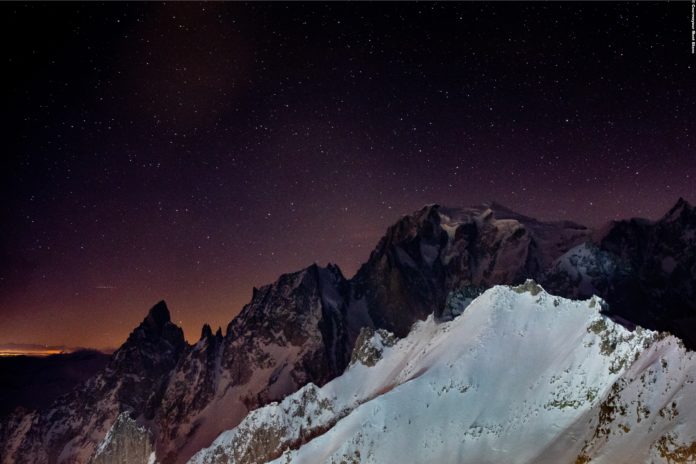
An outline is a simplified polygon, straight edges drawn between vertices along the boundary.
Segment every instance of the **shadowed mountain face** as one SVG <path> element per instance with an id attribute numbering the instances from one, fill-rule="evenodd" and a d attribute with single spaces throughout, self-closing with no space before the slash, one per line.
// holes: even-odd
<path id="1" fill-rule="evenodd" d="M 696 209 L 681 198 L 670 211 L 658 221 L 653 222 L 641 219 L 635 219 L 613 222 L 599 236 L 596 242 L 572 250 L 551 269 L 542 280 L 548 289 L 564 296 L 586 298 L 596 293 L 607 300 L 609 313 L 636 324 L 652 329 L 668 331 L 678 336 L 692 349 L 696 348 Z"/>
<path id="2" fill-rule="evenodd" d="M 277 401 L 309 382 L 323 384 L 340 374 L 348 363 L 354 336 L 349 333 L 347 325 L 347 282 L 336 266 L 321 267 L 313 265 L 299 272 L 282 275 L 275 283 L 254 290 L 252 300 L 229 325 L 225 335 L 204 329 L 201 340 L 188 350 L 174 370 L 156 419 L 158 429 L 157 454 L 162 463 L 183 462 L 200 448 L 207 445 L 223 430 L 235 426 L 250 410 L 273 401 Z"/>
<path id="3" fill-rule="evenodd" d="M 444 309 L 447 296 L 451 291 L 464 286 L 488 287 L 497 284 L 514 284 L 538 275 L 564 252 L 588 239 L 592 231 L 584 227 L 570 222 L 542 222 L 513 212 L 499 205 L 494 204 L 466 209 L 454 209 L 430 206 L 402 219 L 388 229 L 387 233 L 353 280 L 354 302 L 358 307 L 362 302 L 367 308 L 372 322 L 378 327 L 392 331 L 399 336 L 405 336 L 415 320 L 423 319 L 433 312 L 439 317 Z"/>
<path id="4" fill-rule="evenodd" d="M 437 318 L 448 318 L 443 312 L 450 291 L 470 288 L 484 289 L 497 284 L 517 284 L 528 278 L 534 278 L 555 294 L 571 298 L 588 298 L 595 294 L 607 300 L 607 312 L 630 323 L 653 329 L 669 331 L 683 339 L 688 348 L 696 348 L 696 209 L 682 198 L 658 221 L 635 219 L 613 222 L 600 233 L 571 222 L 543 222 L 513 212 L 497 204 L 464 209 L 445 208 L 433 205 L 403 218 L 388 230 L 385 236 L 352 281 L 352 304 L 358 314 L 361 307 L 367 308 L 371 323 L 405 337 L 412 323 L 434 312 Z"/>
<path id="5" fill-rule="evenodd" d="M 414 323 L 434 313 L 437 320 L 451 320 L 454 314 L 447 309 L 453 301 L 467 300 L 495 284 L 516 284 L 533 277 L 554 293 L 570 297 L 589 297 L 593 292 L 605 298 L 615 315 L 651 328 L 671 329 L 693 347 L 696 343 L 689 331 L 694 319 L 695 220 L 693 207 L 681 200 L 661 221 L 630 220 L 613 223 L 601 235 L 573 222 L 543 222 L 516 213 L 496 204 L 458 209 L 430 205 L 397 221 L 388 231 L 353 279 L 347 280 L 334 264 L 324 268 L 314 265 L 294 273 L 282 275 L 275 283 L 254 290 L 252 299 L 223 332 L 204 327 L 199 341 L 192 346 L 185 344 L 181 330 L 170 322 L 165 303 L 158 303 L 100 373 L 42 412 L 16 413 L 0 424 L 0 446 L 4 451 L 3 462 L 86 462 L 122 412 L 128 413 L 137 426 L 149 431 L 159 463 L 181 463 L 209 444 L 223 431 L 235 427 L 249 411 L 283 398 L 310 382 L 320 386 L 341 374 L 349 363 L 353 347 L 362 328 L 386 329 L 403 338 Z M 120 440 L 117 448 L 143 450 L 142 434 L 132 434 L 137 443 Z"/>

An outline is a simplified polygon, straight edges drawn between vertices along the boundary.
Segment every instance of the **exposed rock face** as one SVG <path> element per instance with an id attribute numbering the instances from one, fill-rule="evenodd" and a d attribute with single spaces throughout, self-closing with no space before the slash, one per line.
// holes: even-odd
<path id="1" fill-rule="evenodd" d="M 259 338 L 267 344 L 299 346 L 307 357 L 302 357 L 300 364 L 292 367 L 287 375 L 296 383 L 303 384 L 310 380 L 323 384 L 344 370 L 349 359 L 351 350 L 348 341 L 348 333 L 345 324 L 347 306 L 346 302 L 348 283 L 337 266 L 331 265 L 325 268 L 313 265 L 303 271 L 282 276 L 275 284 L 266 286 L 255 292 L 254 298 L 229 325 L 226 338 L 234 345 L 254 337 L 260 347 Z M 269 400 L 277 399 L 269 390 Z"/>
<path id="2" fill-rule="evenodd" d="M 122 413 L 118 417 L 102 442 L 101 442 L 94 455 L 90 460 L 90 464 L 155 464 L 155 454 L 152 445 L 152 436 L 146 428 L 138 426 L 136 422 L 130 418 L 128 413 Z"/>
<path id="3" fill-rule="evenodd" d="M 617 222 L 600 241 L 601 248 L 617 256 L 623 265 L 631 268 L 634 272 L 621 280 L 621 286 L 606 294 L 612 312 L 643 326 L 669 331 L 679 336 L 692 348 L 696 348 L 696 209 L 681 198 L 674 207 L 659 221 L 651 223 L 635 220 Z"/>
<path id="4" fill-rule="evenodd" d="M 249 411 L 267 403 L 280 400 L 309 382 L 322 385 L 342 372 L 350 358 L 353 335 L 349 333 L 346 322 L 348 284 L 336 266 L 321 267 L 314 265 L 299 272 L 283 275 L 273 284 L 254 291 L 252 300 L 229 325 L 225 336 L 204 329 L 202 338 L 180 361 L 167 388 L 157 419 L 159 433 L 157 443 L 158 455 L 163 463 L 184 461 L 200 448 L 207 445 L 223 430 L 235 426 Z"/>
<path id="5" fill-rule="evenodd" d="M 350 364 L 361 363 L 367 366 L 374 366 L 381 358 L 385 349 L 392 346 L 396 343 L 396 337 L 392 334 L 383 329 L 375 330 L 366 326 L 361 331 L 356 341 L 352 354 Z"/>
<path id="6" fill-rule="evenodd" d="M 495 284 L 523 282 L 525 278 L 537 276 L 564 252 L 588 239 L 592 231 L 584 227 L 570 222 L 542 222 L 513 212 L 499 205 L 493 204 L 467 209 L 451 209 L 433 205 L 405 217 L 389 228 L 366 264 L 362 266 L 353 281 L 353 305 L 365 304 L 374 325 L 404 336 L 416 320 L 422 320 L 434 311 L 439 318 L 444 309 L 447 296 L 451 291 L 463 286 L 488 287 Z"/>
<path id="7" fill-rule="evenodd" d="M 209 327 L 204 326 L 200 340 L 194 346 L 187 349 L 177 365 L 166 389 L 159 409 L 156 416 L 156 421 L 159 432 L 157 441 L 162 459 L 169 459 L 166 452 L 169 445 L 174 444 L 179 437 L 180 428 L 195 427 L 190 418 L 203 409 L 213 400 L 220 370 L 220 362 L 223 337 L 219 329 L 215 335 Z"/>
<path id="8" fill-rule="evenodd" d="M 167 385 L 171 373 L 186 345 L 181 329 L 170 322 L 168 310 L 164 302 L 160 302 L 151 309 L 147 317 L 130 335 L 128 339 L 113 355 L 106 368 L 79 388 L 58 400 L 47 410 L 12 417 L 0 425 L 0 445 L 3 463 L 23 463 L 32 464 L 55 463 L 85 463 L 93 453 L 97 444 L 102 440 L 121 412 L 128 411 L 141 423 L 151 422 Z"/>
<path id="9" fill-rule="evenodd" d="M 439 319 L 443 321 L 451 320 L 462 313 L 473 300 L 485 291 L 485 287 L 475 286 L 463 286 L 449 293 L 446 301 L 444 309 Z"/>
<path id="10" fill-rule="evenodd" d="M 693 287 L 696 277 L 696 221 L 693 207 L 681 200 L 663 219 L 654 223 L 635 220 L 613 223 L 601 237 L 593 240 L 591 230 L 570 222 L 543 222 L 518 214 L 496 204 L 464 209 L 449 209 L 432 204 L 394 224 L 353 279 L 347 281 L 336 266 L 311 266 L 298 272 L 283 275 L 274 283 L 255 290 L 251 301 L 228 326 L 225 333 L 204 326 L 200 339 L 193 347 L 185 343 L 180 329 L 171 323 L 164 303 L 158 304 L 113 357 L 105 370 L 43 412 L 18 412 L 0 423 L 0 446 L 3 463 L 86 462 L 121 412 L 130 412 L 138 425 L 151 431 L 158 459 L 163 464 L 181 463 L 212 442 L 223 430 L 232 429 L 253 409 L 282 399 L 308 384 L 322 386 L 351 366 L 377 364 L 396 338 L 406 336 L 414 323 L 434 313 L 437 322 L 454 320 L 484 289 L 497 284 L 523 284 L 530 276 L 560 295 L 579 298 L 600 294 L 614 313 L 650 328 L 667 329 L 683 337 L 689 346 L 696 346 L 694 320 L 696 299 Z M 541 291 L 522 285 L 520 292 Z M 273 455 L 267 448 L 263 456 Z"/>
<path id="11" fill-rule="evenodd" d="M 607 299 L 609 312 L 635 324 L 654 329 L 669 331 L 683 339 L 689 348 L 696 348 L 696 209 L 682 198 L 661 220 L 653 222 L 641 219 L 612 222 L 594 244 L 585 244 L 571 250 L 557 261 L 544 275 L 541 280 L 547 288 L 564 296 L 586 298 L 595 293 Z"/>

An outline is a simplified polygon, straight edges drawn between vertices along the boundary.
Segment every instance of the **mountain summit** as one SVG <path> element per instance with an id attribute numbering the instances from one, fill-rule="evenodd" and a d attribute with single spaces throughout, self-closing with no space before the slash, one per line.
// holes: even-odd
<path id="1" fill-rule="evenodd" d="M 311 383 L 284 400 L 253 411 L 237 427 L 220 435 L 212 445 L 196 454 L 190 464 L 269 462 L 371 462 L 458 463 L 462 462 L 579 463 L 691 462 L 696 456 L 696 359 L 693 352 L 686 352 L 677 339 L 646 330 L 629 331 L 601 314 L 602 302 L 596 298 L 579 302 L 552 296 L 531 280 L 520 286 L 495 286 L 458 311 L 461 315 L 449 322 L 438 322 L 432 316 L 415 324 L 406 337 L 394 343 L 385 332 L 377 332 L 362 342 L 374 353 L 369 362 L 358 361 L 321 389 Z"/>
<path id="2" fill-rule="evenodd" d="M 0 423 L 0 445 L 3 463 L 56 463 L 71 462 L 86 463 L 121 412 L 128 412 L 140 425 L 151 426 L 174 368 L 187 347 L 182 330 L 170 321 L 169 312 L 163 301 L 153 307 L 140 325 L 133 330 L 126 341 L 113 355 L 104 369 L 71 393 L 60 398 L 48 409 L 24 414 L 19 411 Z"/>
<path id="3" fill-rule="evenodd" d="M 154 330 L 160 330 L 169 322 L 171 322 L 170 313 L 166 304 L 163 299 L 151 308 L 147 316 L 146 320 L 149 324 Z"/>
<path id="4" fill-rule="evenodd" d="M 429 205 L 411 215 L 405 216 L 388 229 L 367 262 L 359 270 L 352 282 L 354 301 L 364 301 L 374 325 L 392 331 L 399 336 L 404 336 L 416 320 L 422 320 L 434 311 L 438 317 L 444 308 L 447 296 L 451 291 L 464 286 L 488 287 L 496 284 L 519 283 L 530 277 L 536 277 L 557 258 L 572 247 L 589 239 L 591 230 L 570 222 L 543 222 L 513 212 L 494 203 L 470 208 L 447 208 L 436 205 Z"/>
<path id="5" fill-rule="evenodd" d="M 494 203 L 468 208 L 449 208 L 431 204 L 392 224 L 355 277 L 347 280 L 337 266 L 313 266 L 280 276 L 276 282 L 254 290 L 252 299 L 228 325 L 224 334 L 204 325 L 199 342 L 188 346 L 179 327 L 172 323 L 166 303 L 158 302 L 100 373 L 44 411 L 19 412 L 0 422 L 0 446 L 3 463 L 87 463 L 101 449 L 98 459 L 119 455 L 117 449 L 136 449 L 143 456 L 153 450 L 160 464 L 183 463 L 227 430 L 234 431 L 254 411 L 276 401 L 311 402 L 314 409 L 333 403 L 334 411 L 320 417 L 302 416 L 331 429 L 346 413 L 360 421 L 364 417 L 351 412 L 357 405 L 344 398 L 321 400 L 320 388 L 338 377 L 363 368 L 353 366 L 362 359 L 371 365 L 399 339 L 409 340 L 413 331 L 427 327 L 439 340 L 447 337 L 446 329 L 487 313 L 491 331 L 523 323 L 516 331 L 504 331 L 512 341 L 519 334 L 529 333 L 508 347 L 503 339 L 486 338 L 488 344 L 504 344 L 490 357 L 486 348 L 469 347 L 480 355 L 458 371 L 473 389 L 477 381 L 473 374 L 495 369 L 526 349 L 524 361 L 543 368 L 547 360 L 529 339 L 536 329 L 524 323 L 525 311 L 516 311 L 519 298 L 500 290 L 483 295 L 499 295 L 499 301 L 478 296 L 496 285 L 524 285 L 517 290 L 562 306 L 557 310 L 564 314 L 579 304 L 553 298 L 525 280 L 533 278 L 556 296 L 587 299 L 596 294 L 605 300 L 594 299 L 593 316 L 600 310 L 632 329 L 637 323 L 649 329 L 668 330 L 681 337 L 689 348 L 696 346 L 696 214 L 687 201 L 681 200 L 663 218 L 654 222 L 636 219 L 612 222 L 601 234 L 569 221 L 541 222 Z M 596 371 L 578 356 L 590 353 L 577 342 L 592 343 L 601 351 L 623 353 L 622 342 L 639 338 L 639 329 L 629 332 L 601 318 L 611 333 L 604 339 L 579 337 L 584 332 L 554 335 L 556 316 L 544 305 L 548 317 L 538 322 L 546 332 L 537 335 L 555 344 L 568 365 L 548 365 L 547 380 L 570 382 L 548 408 L 520 411 L 520 416 L 588 421 L 608 409 L 593 399 L 611 402 L 614 397 L 604 389 L 622 374 L 629 385 L 645 365 L 629 358 Z M 364 378 L 366 391 L 358 389 L 350 401 L 366 402 L 416 376 L 425 365 L 415 363 L 402 375 L 385 383 Z M 577 449 L 562 440 L 539 439 L 539 443 L 571 448 L 580 458 L 598 456 L 595 448 L 604 446 L 604 426 L 598 426 L 598 436 L 588 437 L 574 428 L 562 429 L 587 439 L 588 448 Z M 288 450 L 291 456 L 315 456 L 299 447 L 326 431 L 304 423 Z M 482 416 L 466 429 L 490 445 L 503 431 Z M 665 424 L 661 453 L 675 452 L 691 438 Z M 357 445 L 352 441 L 340 445 L 355 453 L 383 453 L 377 447 Z M 668 365 L 686 366 L 683 351 L 670 351 Z M 490 303 L 496 309 L 467 313 L 474 300 L 477 308 Z M 515 383 L 515 377 L 502 377 L 506 371 L 516 372 L 514 365 L 500 373 L 499 382 Z M 565 369 L 575 372 L 586 388 L 567 377 Z M 631 356 L 639 357 L 655 340 L 650 338 L 640 353 L 630 348 Z M 433 388 L 451 389 L 438 378 L 433 378 Z M 568 405 L 577 405 L 578 415 L 564 415 Z M 408 394 L 400 400 L 418 404 L 418 397 Z M 478 396 L 476 401 L 498 401 L 498 397 Z M 460 337 L 475 337 L 464 329 L 455 331 Z M 637 417 L 625 425 L 640 430 Z M 126 436 L 114 437 L 110 430 L 125 430 Z M 412 416 L 420 431 L 429 427 Z M 575 394 L 580 391 L 590 396 L 581 402 Z M 680 406 L 680 418 L 693 416 Z M 418 360 L 421 353 L 404 349 Z M 126 426 L 113 427 L 118 417 Z M 304 396 L 283 400 L 294 392 Z M 532 430 L 552 433 L 544 427 Z"/>

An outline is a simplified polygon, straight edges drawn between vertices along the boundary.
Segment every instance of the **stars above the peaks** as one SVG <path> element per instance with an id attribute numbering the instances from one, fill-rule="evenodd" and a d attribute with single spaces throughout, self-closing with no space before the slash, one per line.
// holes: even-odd
<path id="1" fill-rule="evenodd" d="M 312 4 L 120 4 L 65 6 L 33 4 L 4 7 L 9 24 L 4 33 L 9 121 L 6 168 L 2 170 L 3 230 L 0 298 L 6 311 L 7 331 L 29 331 L 50 344 L 57 329 L 80 321 L 87 307 L 94 311 L 90 333 L 99 333 L 117 318 L 138 319 L 144 307 L 163 298 L 184 310 L 180 319 L 189 333 L 197 333 L 202 321 L 224 326 L 248 299 L 250 290 L 311 262 L 337 262 L 348 276 L 364 261 L 386 228 L 399 217 L 429 203 L 463 206 L 494 200 L 541 219 L 569 219 L 592 225 L 636 213 L 656 218 L 680 196 L 693 195 L 692 118 L 696 97 L 691 91 L 693 64 L 684 47 L 682 9 L 675 4 L 513 4 Z M 69 345 L 101 343 L 66 331 Z M 106 344 L 115 346 L 124 334 L 113 329 Z M 119 289 L 110 293 L 95 289 L 106 282 Z"/>

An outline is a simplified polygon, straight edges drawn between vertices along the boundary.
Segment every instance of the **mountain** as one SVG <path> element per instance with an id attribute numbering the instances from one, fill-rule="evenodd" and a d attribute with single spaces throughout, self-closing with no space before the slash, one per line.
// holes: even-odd
<path id="1" fill-rule="evenodd" d="M 556 259 L 571 248 L 589 239 L 592 230 L 571 222 L 543 222 L 515 213 L 500 205 L 493 203 L 471 208 L 457 209 L 431 205 L 401 219 L 387 231 L 366 263 L 359 270 L 352 282 L 353 291 L 352 306 L 358 308 L 365 307 L 374 326 L 392 331 L 398 336 L 405 336 L 415 321 L 424 319 L 434 311 L 439 318 L 444 308 L 447 296 L 451 291 L 466 286 L 487 287 L 497 284 L 510 284 L 523 282 L 527 277 L 536 277 Z"/>
<path id="2" fill-rule="evenodd" d="M 313 265 L 301 271 L 281 276 L 275 283 L 254 290 L 252 300 L 229 325 L 224 336 L 219 332 L 214 335 L 206 327 L 199 342 L 187 351 L 176 366 L 156 417 L 157 429 L 157 455 L 161 463 L 183 462 L 201 447 L 209 444 L 222 430 L 235 426 L 249 411 L 267 403 L 280 400 L 309 382 L 321 385 L 342 373 L 350 358 L 352 338 L 346 325 L 347 282 L 338 267 L 331 265 L 325 268 Z"/>
<path id="3" fill-rule="evenodd" d="M 185 343 L 181 329 L 172 324 L 164 301 L 157 304 L 121 348 L 114 353 L 105 370 L 72 393 L 41 412 L 19 412 L 0 424 L 0 443 L 4 450 L 2 463 L 85 462 L 91 457 L 97 462 L 112 462 L 94 455 L 97 444 L 101 442 L 99 449 L 142 449 L 142 437 L 123 437 L 120 431 L 133 429 L 114 426 L 124 411 L 136 424 L 152 432 L 153 444 L 159 463 L 184 462 L 197 450 L 210 443 L 221 431 L 234 426 L 251 410 L 272 401 L 280 400 L 309 382 L 321 385 L 343 372 L 350 359 L 352 344 L 358 333 L 351 333 L 346 322 L 348 283 L 337 266 L 322 267 L 313 265 L 298 272 L 282 275 L 275 283 L 254 290 L 252 300 L 229 325 L 224 336 L 220 329 L 214 334 L 208 325 L 203 328 L 200 340 L 192 346 Z"/>
<path id="4" fill-rule="evenodd" d="M 397 340 L 383 331 L 374 332 L 355 349 L 370 356 L 358 356 L 341 376 L 320 388 L 310 383 L 284 400 L 253 411 L 237 427 L 220 435 L 212 445 L 194 455 L 191 464 L 235 463 L 376 462 L 579 463 L 692 462 L 696 457 L 696 357 L 674 337 L 642 329 L 630 331 L 601 314 L 602 300 L 571 301 L 548 294 L 533 281 L 516 287 L 496 286 L 476 298 L 451 321 L 439 322 L 432 316 L 414 325 L 407 337 Z"/>
<path id="5" fill-rule="evenodd" d="M 634 219 L 613 222 L 597 235 L 593 243 L 583 244 L 570 250 L 555 263 L 539 280 L 552 291 L 565 296 L 586 298 L 594 294 L 600 295 L 607 300 L 609 313 L 632 323 L 658 330 L 668 331 L 682 338 L 688 347 L 696 349 L 696 209 L 682 198 L 658 221 Z"/>
<path id="6" fill-rule="evenodd" d="M 186 344 L 181 329 L 170 321 L 170 315 L 165 303 L 161 302 L 153 307 L 143 321 L 130 335 L 125 343 L 115 352 L 103 370 L 67 395 L 61 397 L 47 409 L 29 412 L 17 411 L 4 421 L 0 422 L 0 446 L 3 463 L 21 463 L 36 464 L 62 462 L 73 462 L 86 463 L 120 413 L 126 411 L 143 424 L 151 424 L 158 406 L 165 391 L 171 373 Z"/>
<path id="7" fill-rule="evenodd" d="M 594 300 L 597 308 L 631 329 L 638 322 L 649 328 L 667 328 L 683 336 L 690 348 L 688 321 L 693 321 L 694 231 L 694 208 L 682 200 L 659 221 L 631 220 L 612 223 L 601 232 L 567 221 L 545 222 L 521 215 L 495 203 L 459 209 L 430 205 L 403 217 L 391 227 L 353 279 L 346 279 L 336 265 L 314 266 L 280 276 L 276 282 L 254 290 L 251 300 L 223 331 L 204 326 L 197 344 L 185 344 L 181 330 L 171 323 L 165 303 L 158 303 L 112 358 L 104 370 L 44 410 L 18 411 L 0 423 L 0 445 L 3 463 L 124 462 L 121 451 L 131 453 L 128 462 L 145 464 L 153 452 L 161 464 L 183 463 L 226 430 L 236 430 L 249 414 L 301 390 L 310 395 L 344 373 L 351 362 L 374 364 L 398 339 L 411 337 L 413 324 L 428 319 L 433 327 L 468 319 L 459 315 L 487 289 L 500 284 L 521 284 L 532 277 L 555 294 L 578 299 L 597 294 L 607 301 Z M 293 449 L 323 431 L 304 425 Z M 605 351 L 613 351 L 614 339 L 609 340 Z M 341 402 L 337 414 L 349 413 Z M 541 321 L 552 332 L 550 321 Z"/>

